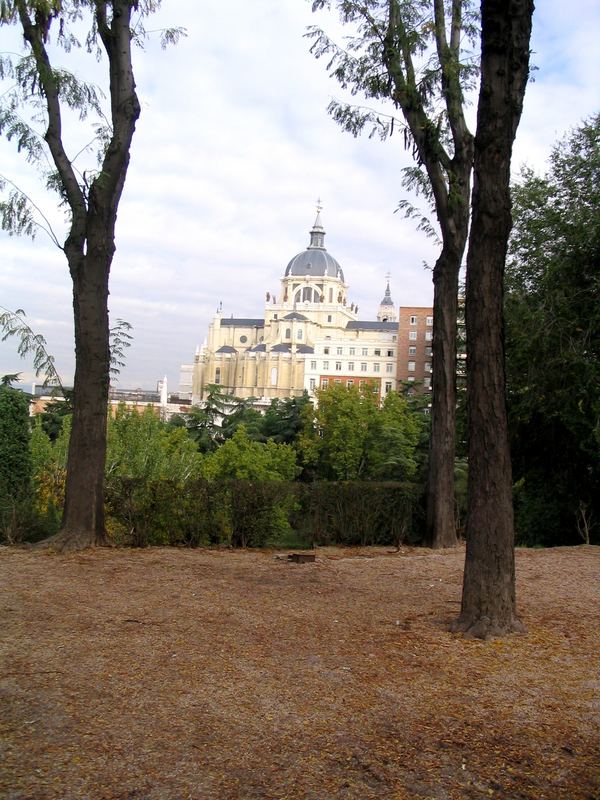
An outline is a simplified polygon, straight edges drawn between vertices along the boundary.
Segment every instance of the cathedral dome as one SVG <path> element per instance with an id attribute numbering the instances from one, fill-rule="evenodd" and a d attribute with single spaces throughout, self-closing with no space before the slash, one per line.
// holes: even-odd
<path id="1" fill-rule="evenodd" d="M 325 277 L 338 278 L 344 283 L 344 276 L 340 264 L 327 251 L 324 245 L 325 232 L 321 222 L 319 209 L 312 229 L 310 233 L 310 243 L 307 249 L 297 254 L 288 264 L 285 271 L 285 277 L 294 276 L 302 277 L 307 276 L 316 278 Z"/>

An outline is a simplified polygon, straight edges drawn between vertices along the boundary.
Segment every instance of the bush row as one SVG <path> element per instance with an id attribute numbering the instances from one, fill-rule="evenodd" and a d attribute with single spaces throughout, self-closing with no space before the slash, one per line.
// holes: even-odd
<path id="1" fill-rule="evenodd" d="M 232 480 L 215 482 L 197 480 L 181 483 L 162 480 L 149 483 L 141 479 L 114 478 L 107 483 L 106 497 L 109 533 L 116 544 L 136 546 L 159 545 L 257 547 L 309 547 L 317 545 L 350 545 L 399 544 L 405 540 L 415 538 L 421 521 L 419 492 L 413 484 L 362 482 L 323 482 L 303 484 L 293 482 Z"/>

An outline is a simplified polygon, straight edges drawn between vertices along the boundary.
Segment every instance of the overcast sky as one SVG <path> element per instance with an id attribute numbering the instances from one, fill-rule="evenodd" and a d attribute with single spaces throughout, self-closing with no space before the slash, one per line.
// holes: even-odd
<path id="1" fill-rule="evenodd" d="M 123 318 L 133 325 L 134 340 L 118 385 L 124 388 L 151 388 L 166 373 L 171 391 L 177 389 L 180 363 L 190 362 L 220 301 L 225 315 L 262 317 L 266 290 L 279 295 L 280 279 L 289 260 L 308 244 L 317 198 L 321 197 L 327 248 L 343 266 L 351 302 L 358 303 L 362 319 L 374 319 L 389 271 L 395 305 L 431 305 L 431 274 L 422 264 L 435 261 L 435 246 L 395 209 L 402 198 L 401 168 L 411 162 L 398 135 L 385 142 L 365 137 L 356 139 L 341 131 L 325 112 L 331 97 L 343 97 L 336 83 L 326 75 L 325 59 L 316 62 L 303 35 L 308 25 L 317 23 L 336 33 L 340 30 L 335 18 L 311 14 L 309 0 L 231 0 L 227 3 L 163 0 L 162 11 L 147 26 L 184 25 L 189 36 L 164 52 L 154 43 L 135 53 L 135 70 L 142 111 L 133 143 L 131 163 L 118 217 L 116 253 L 111 274 L 110 319 Z M 542 172 L 552 144 L 600 107 L 600 8 L 595 0 L 539 0 L 534 17 L 533 60 L 537 70 L 528 88 L 513 158 L 514 169 L 525 163 Z M 71 287 L 65 257 L 42 232 L 33 241 L 1 234 L 0 306 L 25 309 L 32 328 L 45 336 L 66 384 L 71 382 L 74 367 Z M 38 189 L 34 172 L 13 145 L 0 139 L 0 172 L 31 193 L 60 232 L 62 223 L 51 198 Z M 16 342 L 0 343 L 0 374 L 20 371 L 25 382 L 33 380 L 31 363 L 16 356 Z M 14 31 L 1 28 L 0 50 L 16 50 L 20 45 Z M 71 125 L 73 153 L 85 142 L 83 125 Z M 84 57 L 76 55 L 79 74 L 87 76 Z M 91 65 L 100 81 L 104 65 Z"/>

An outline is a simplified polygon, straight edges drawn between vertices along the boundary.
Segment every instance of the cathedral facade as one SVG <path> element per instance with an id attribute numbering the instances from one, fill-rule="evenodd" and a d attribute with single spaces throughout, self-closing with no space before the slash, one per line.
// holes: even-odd
<path id="1" fill-rule="evenodd" d="M 388 283 L 375 320 L 360 320 L 358 306 L 348 300 L 348 286 L 341 266 L 325 247 L 325 233 L 318 208 L 308 247 L 290 259 L 282 278 L 279 296 L 266 294 L 263 318 L 238 318 L 225 316 L 220 307 L 210 324 L 206 341 L 197 351 L 192 365 L 182 366 L 180 395 L 190 397 L 193 403 L 202 403 L 209 385 L 221 385 L 225 392 L 240 398 L 256 398 L 267 403 L 272 399 L 300 396 L 305 390 L 312 394 L 316 388 L 335 384 L 369 386 L 382 397 L 397 387 L 398 338 L 399 326 Z"/>

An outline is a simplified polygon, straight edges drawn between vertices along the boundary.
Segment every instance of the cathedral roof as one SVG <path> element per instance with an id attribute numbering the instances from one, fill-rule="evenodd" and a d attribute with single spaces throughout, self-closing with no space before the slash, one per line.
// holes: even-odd
<path id="1" fill-rule="evenodd" d="M 346 330 L 371 330 L 392 331 L 397 332 L 399 327 L 399 322 L 362 321 L 349 321 L 346 326 Z"/>
<path id="2" fill-rule="evenodd" d="M 313 227 L 310 232 L 310 243 L 307 249 L 297 254 L 288 264 L 285 271 L 285 277 L 292 276 L 328 277 L 339 278 L 343 283 L 344 277 L 341 267 L 335 258 L 328 253 L 324 245 L 325 230 L 322 225 L 320 215 L 320 207 L 318 207 L 317 214 Z"/>
<path id="3" fill-rule="evenodd" d="M 215 352 L 218 353 L 237 353 L 236 349 L 234 347 L 227 345 L 223 345 Z"/>
<path id="4" fill-rule="evenodd" d="M 221 327 L 231 326 L 236 327 L 264 327 L 264 319 L 248 318 L 232 318 L 224 318 L 220 320 Z"/>
<path id="5" fill-rule="evenodd" d="M 303 344 L 297 346 L 297 353 L 304 354 L 313 354 L 314 352 L 314 347 L 312 347 L 308 345 Z"/>
<path id="6" fill-rule="evenodd" d="M 292 320 L 307 321 L 308 318 L 302 314 L 297 312 L 291 312 L 283 317 L 284 320 Z"/>
<path id="7" fill-rule="evenodd" d="M 288 344 L 280 343 L 282 344 L 273 345 L 275 346 L 271 347 L 271 352 L 291 352 L 291 346 Z"/>

